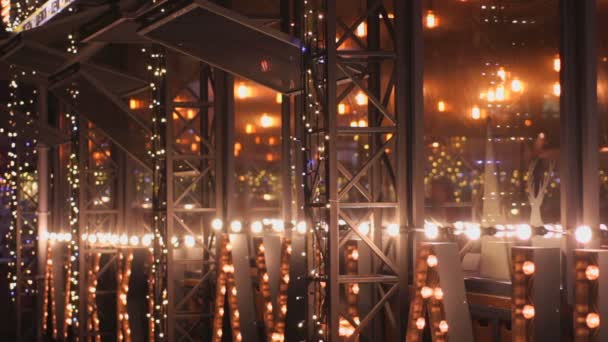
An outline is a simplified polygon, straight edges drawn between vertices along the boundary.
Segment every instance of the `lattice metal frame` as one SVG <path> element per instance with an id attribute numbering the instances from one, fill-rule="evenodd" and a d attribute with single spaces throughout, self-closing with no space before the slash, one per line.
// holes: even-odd
<path id="1" fill-rule="evenodd" d="M 308 247 L 311 257 L 313 281 L 311 285 L 312 294 L 309 318 L 309 338 L 317 337 L 332 340 L 355 340 L 360 334 L 393 340 L 402 340 L 404 331 L 400 317 L 403 313 L 403 307 L 390 302 L 407 297 L 407 242 L 407 231 L 410 215 L 401 213 L 407 211 L 407 173 L 406 122 L 408 118 L 404 104 L 405 93 L 395 86 L 405 87 L 404 36 L 405 5 L 395 2 L 394 21 L 389 15 L 386 2 L 380 1 L 369 1 L 363 14 L 350 23 L 345 22 L 337 15 L 336 0 L 305 2 L 303 39 L 305 43 L 303 120 L 299 123 L 306 129 L 306 209 L 308 218 L 314 229 L 312 246 Z M 356 89 L 362 92 L 368 100 L 368 124 L 363 127 L 351 127 L 343 123 L 338 113 L 338 104 Z M 356 275 L 347 275 L 341 268 L 341 249 L 351 240 L 359 240 L 359 253 L 365 253 L 372 262 L 361 266 Z M 373 301 L 359 304 L 364 310 L 358 323 L 346 312 L 344 288 L 348 283 L 368 286 L 364 297 Z M 361 164 L 346 162 L 340 153 L 349 151 L 346 141 L 354 136 L 367 138 L 369 151 Z M 383 227 L 391 222 L 399 224 L 398 232 L 393 237 L 383 232 Z M 355 33 L 361 23 L 367 25 L 367 42 L 363 42 Z M 355 329 L 351 334 L 341 336 L 339 326 L 346 321 Z M 391 41 L 387 43 L 380 40 L 380 28 L 387 31 Z M 374 319 L 383 313 L 385 326 L 375 325 Z M 389 67 L 389 80 L 382 80 L 382 69 Z M 354 49 L 343 47 L 347 39 L 353 43 Z"/>

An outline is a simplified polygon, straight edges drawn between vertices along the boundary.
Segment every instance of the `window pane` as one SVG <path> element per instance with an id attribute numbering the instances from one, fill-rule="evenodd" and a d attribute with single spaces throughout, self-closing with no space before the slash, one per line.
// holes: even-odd
<path id="1" fill-rule="evenodd" d="M 511 224 L 530 224 L 534 226 L 560 222 L 559 162 L 560 126 L 559 111 L 560 83 L 558 1 L 540 1 L 481 2 L 442 0 L 426 0 L 423 15 L 425 54 L 424 83 L 426 162 L 426 218 L 448 226 L 457 221 L 472 221 L 484 227 Z M 484 237 L 469 253 L 473 261 L 464 263 L 466 270 L 490 277 L 509 279 L 507 254 L 501 256 L 486 247 L 488 243 L 524 243 L 515 238 Z M 546 243 L 540 238 L 532 240 L 532 244 Z"/>

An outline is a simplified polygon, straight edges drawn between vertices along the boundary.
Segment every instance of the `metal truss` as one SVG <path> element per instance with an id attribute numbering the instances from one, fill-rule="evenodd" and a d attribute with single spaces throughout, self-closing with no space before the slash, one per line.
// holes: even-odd
<path id="1" fill-rule="evenodd" d="M 211 324 L 214 300 L 215 244 L 216 237 L 210 225 L 214 218 L 222 216 L 222 188 L 217 188 L 220 162 L 217 140 L 223 137 L 217 134 L 219 121 L 213 101 L 217 94 L 214 89 L 214 74 L 208 65 L 196 62 L 192 64 L 193 70 L 199 71 L 194 79 L 189 75 L 185 79 L 181 75 L 168 73 L 167 82 L 177 86 L 166 90 L 168 105 L 166 109 L 166 159 L 167 233 L 168 237 L 178 237 L 191 236 L 190 245 L 169 242 L 167 261 L 168 283 L 168 338 L 172 341 L 190 341 L 209 340 L 211 336 Z"/>
<path id="2" fill-rule="evenodd" d="M 395 108 L 402 105 L 404 93 L 395 88 L 403 82 L 405 64 L 398 63 L 404 42 L 402 30 L 396 30 L 397 21 L 404 19 L 402 13 L 389 13 L 390 4 L 380 1 L 369 1 L 362 13 L 348 17 L 338 17 L 336 0 L 305 2 L 303 39 L 305 43 L 303 117 L 299 124 L 304 125 L 306 158 L 305 173 L 306 212 L 314 231 L 309 251 L 312 274 L 309 322 L 309 338 L 316 337 L 333 341 L 365 339 L 403 340 L 401 322 L 402 308 L 395 304 L 398 298 L 407 297 L 407 272 L 402 255 L 406 248 L 408 222 L 399 212 L 406 211 L 404 194 L 406 170 L 401 159 L 407 152 L 405 141 L 406 129 L 404 108 Z M 367 102 L 367 115 L 361 119 L 364 124 L 350 125 L 351 117 L 339 112 L 338 107 L 356 93 Z M 348 269 L 347 250 L 356 245 L 355 268 Z M 403 11 L 403 6 L 396 0 L 394 9 Z M 366 39 L 356 31 L 364 27 Z M 386 32 L 387 39 L 381 40 L 381 31 Z"/>
<path id="3" fill-rule="evenodd" d="M 80 286 L 85 295 L 81 297 L 85 310 L 79 312 L 81 325 L 85 325 L 89 321 L 95 321 L 91 315 L 99 316 L 99 324 L 93 324 L 94 329 L 79 330 L 87 342 L 116 336 L 116 317 L 106 314 L 115 311 L 115 307 L 108 307 L 107 302 L 114 302 L 103 297 L 117 297 L 114 273 L 118 265 L 118 250 L 114 248 L 92 246 L 89 239 L 83 239 L 98 232 L 122 235 L 126 233 L 124 222 L 124 174 L 126 158 L 124 152 L 118 149 L 101 130 L 88 121 L 83 120 L 80 131 L 81 166 L 80 171 L 80 220 L 82 236 L 72 238 L 79 239 L 81 245 L 80 264 L 84 267 L 80 274 Z M 95 287 L 94 303 L 88 303 L 90 287 Z M 90 267 L 94 263 L 100 269 L 89 276 Z M 88 310 L 91 306 L 95 310 Z"/>

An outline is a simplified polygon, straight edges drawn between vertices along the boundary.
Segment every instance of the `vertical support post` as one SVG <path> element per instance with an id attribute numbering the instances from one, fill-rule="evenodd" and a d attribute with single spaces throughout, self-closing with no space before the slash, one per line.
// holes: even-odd
<path id="1" fill-rule="evenodd" d="M 215 83 L 214 103 L 215 107 L 214 113 L 217 126 L 216 147 L 219 152 L 218 157 L 217 170 L 222 173 L 217 173 L 218 178 L 218 200 L 221 205 L 218 209 L 223 208 L 218 214 L 226 224 L 234 214 L 234 191 L 235 187 L 234 162 L 234 77 L 219 69 L 214 69 Z"/>
<path id="2" fill-rule="evenodd" d="M 290 227 L 292 212 L 292 193 L 291 170 L 291 96 L 282 95 L 281 108 L 281 174 L 282 196 L 282 218 L 285 223 L 287 228 Z M 281 31 L 288 34 L 290 30 L 291 8 L 291 0 L 281 0 L 280 5 L 281 27 Z M 287 230 L 289 236 L 290 229 Z"/>
<path id="3" fill-rule="evenodd" d="M 46 236 L 49 226 L 49 187 L 50 189 L 49 147 L 44 144 L 39 142 L 37 148 L 38 192 L 38 209 L 37 213 L 38 237 Z M 38 341 L 42 341 L 42 331 L 44 312 L 47 309 L 43 307 L 44 288 L 47 242 L 45 239 L 39 238 L 37 244 L 37 279 L 36 283 L 38 292 L 37 297 L 37 316 L 36 336 Z M 38 100 L 37 98 L 39 120 L 44 123 L 48 123 L 48 89 L 41 85 L 38 89 Z"/>
<path id="4" fill-rule="evenodd" d="M 422 31 L 422 7 L 421 0 L 414 0 L 405 2 L 396 0 L 394 4 L 395 8 L 395 34 L 396 54 L 395 101 L 397 125 L 397 142 L 396 151 L 401 151 L 397 156 L 398 187 L 397 192 L 400 233 L 397 242 L 397 261 L 400 272 L 399 281 L 398 310 L 396 320 L 401 324 L 399 340 L 404 340 L 407 323 L 405 319 L 408 315 L 409 307 L 409 293 L 408 289 L 410 265 L 410 230 L 422 224 L 424 219 L 424 207 L 423 160 L 424 156 L 423 141 L 424 128 L 423 123 L 423 114 L 422 73 L 423 68 Z"/>
<path id="5" fill-rule="evenodd" d="M 176 282 L 179 281 L 174 261 L 175 256 L 174 245 L 168 241 L 174 234 L 174 225 L 175 221 L 174 214 L 175 206 L 174 185 L 175 187 L 174 160 L 175 155 L 174 148 L 175 140 L 173 136 L 173 111 L 175 110 L 173 102 L 173 91 L 177 91 L 167 86 L 172 83 L 168 81 L 172 75 L 168 70 L 165 75 L 165 82 L 162 88 L 162 94 L 165 106 L 164 108 L 166 121 L 165 130 L 165 149 L 166 153 L 165 166 L 166 173 L 165 176 L 166 196 L 164 200 L 166 201 L 166 237 L 165 246 L 167 255 L 166 260 L 166 268 L 167 272 L 166 279 L 167 298 L 168 302 L 167 313 L 168 317 L 167 322 L 167 337 L 168 341 L 175 341 L 177 336 L 176 331 L 176 321 L 175 310 L 176 304 L 175 300 Z M 169 51 L 165 51 L 166 55 L 166 61 L 170 59 Z M 166 63 L 172 65 L 172 63 Z"/>
<path id="6" fill-rule="evenodd" d="M 597 231 L 599 224 L 599 185 L 598 172 L 599 168 L 597 96 L 596 29 L 596 1 L 560 0 L 561 48 L 560 55 L 562 64 L 560 76 L 561 91 L 560 106 L 560 158 L 561 224 L 567 229 L 573 229 L 582 224 L 588 225 Z M 566 264 L 566 286 L 568 290 L 568 302 L 571 303 L 573 296 L 572 271 L 572 262 Z M 577 244 L 573 236 L 569 234 L 567 242 L 566 259 L 571 260 L 572 250 Z M 596 244 L 600 243 L 596 236 Z"/>
<path id="7" fill-rule="evenodd" d="M 339 265 L 340 261 L 339 240 L 339 203 L 338 193 L 337 142 L 337 79 L 336 74 L 337 56 L 335 36 L 336 32 L 337 11 L 336 0 L 327 0 L 326 3 L 325 38 L 326 59 L 324 67 L 325 68 L 326 84 L 324 115 L 326 116 L 327 129 L 326 133 L 325 146 L 328 156 L 326 169 L 328 186 L 329 218 L 328 224 L 329 228 L 328 235 L 328 258 L 326 262 L 328 280 L 326 299 L 329 304 L 327 329 L 330 341 L 339 341 L 339 306 L 340 302 Z"/>
<path id="8" fill-rule="evenodd" d="M 87 190 L 83 184 L 87 184 L 88 152 L 88 136 L 89 134 L 88 123 L 82 114 L 76 114 L 78 122 L 78 150 L 76 158 L 79 172 L 78 179 L 78 207 L 79 209 L 77 227 L 78 234 L 72 237 L 78 247 L 78 286 L 76 287 L 78 292 L 78 324 L 77 335 L 79 341 L 84 341 L 86 335 L 87 329 L 86 323 L 87 319 L 87 257 L 86 244 L 81 237 L 80 233 L 86 231 L 87 219 L 87 213 L 86 209 L 88 200 L 87 196 Z M 73 110 L 78 110 L 75 105 Z M 71 272 L 77 272 L 73 268 Z"/>

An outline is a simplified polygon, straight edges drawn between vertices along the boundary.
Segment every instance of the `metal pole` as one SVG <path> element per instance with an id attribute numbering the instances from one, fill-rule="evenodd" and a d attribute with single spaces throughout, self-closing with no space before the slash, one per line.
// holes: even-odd
<path id="1" fill-rule="evenodd" d="M 328 284 L 326 299 L 329 305 L 327 326 L 329 330 L 328 336 L 330 341 L 339 341 L 339 316 L 340 306 L 339 273 L 340 254 L 339 247 L 339 211 L 337 153 L 337 79 L 336 74 L 337 56 L 335 36 L 336 36 L 336 25 L 337 17 L 336 0 L 326 0 L 326 7 L 327 18 L 324 22 L 325 28 L 326 59 L 325 64 L 326 88 L 324 109 L 326 118 L 328 138 L 325 145 L 328 155 L 327 167 L 326 169 L 328 185 L 329 212 L 328 252 L 327 268 Z"/>

